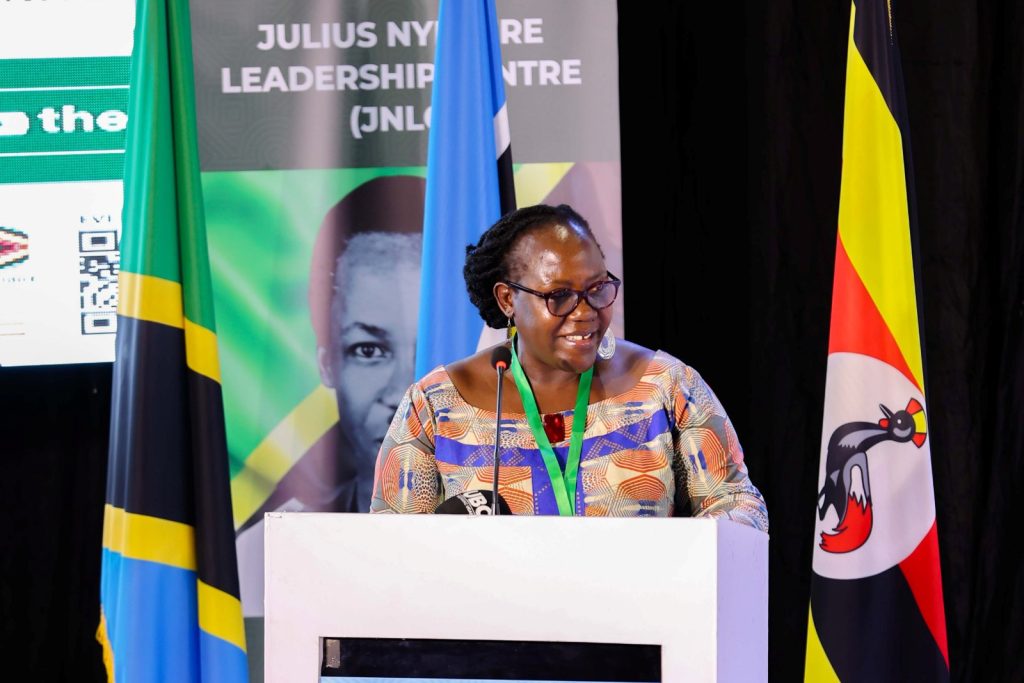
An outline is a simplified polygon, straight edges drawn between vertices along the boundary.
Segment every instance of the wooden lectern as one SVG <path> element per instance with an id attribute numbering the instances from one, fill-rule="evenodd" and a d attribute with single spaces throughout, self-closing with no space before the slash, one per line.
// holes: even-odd
<path id="1" fill-rule="evenodd" d="M 660 645 L 662 681 L 766 681 L 768 657 L 768 535 L 728 521 L 675 518 L 590 518 L 268 513 L 265 532 L 265 672 L 268 683 L 314 682 L 320 674 L 320 637 L 582 642 Z"/>

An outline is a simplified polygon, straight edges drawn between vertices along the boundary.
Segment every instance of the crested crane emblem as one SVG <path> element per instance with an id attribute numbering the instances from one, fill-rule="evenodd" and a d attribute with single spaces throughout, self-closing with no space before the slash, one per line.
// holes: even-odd
<path id="1" fill-rule="evenodd" d="M 818 496 L 819 519 L 823 521 L 829 509 L 833 507 L 839 519 L 832 531 L 821 531 L 819 547 L 828 553 L 848 553 L 864 545 L 871 533 L 873 519 L 867 451 L 872 447 L 886 441 L 901 443 L 912 442 L 920 449 L 925 443 L 927 430 L 924 410 L 919 402 L 912 398 L 905 409 L 894 412 L 880 404 L 883 417 L 876 422 L 852 422 L 841 425 L 832 433 L 827 446 L 825 482 Z"/>

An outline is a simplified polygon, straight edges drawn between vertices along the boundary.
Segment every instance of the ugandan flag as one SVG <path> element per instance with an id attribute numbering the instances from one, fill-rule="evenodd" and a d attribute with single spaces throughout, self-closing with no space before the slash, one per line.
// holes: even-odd
<path id="1" fill-rule="evenodd" d="M 130 91 L 117 339 L 102 557 L 100 639 L 110 681 L 239 682 L 248 678 L 234 545 L 225 432 L 197 150 L 188 0 L 140 0 L 137 9 Z"/>
<path id="2" fill-rule="evenodd" d="M 935 515 L 915 266 L 915 226 L 909 133 L 900 63 L 890 3 L 885 0 L 855 0 L 852 5 L 846 79 L 842 176 L 812 574 L 805 681 L 948 681 L 949 667 Z"/>

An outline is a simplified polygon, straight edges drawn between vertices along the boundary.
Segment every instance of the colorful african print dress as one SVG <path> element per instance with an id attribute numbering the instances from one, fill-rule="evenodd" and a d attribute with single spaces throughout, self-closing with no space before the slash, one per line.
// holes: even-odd
<path id="1" fill-rule="evenodd" d="M 685 515 L 728 518 L 767 532 L 768 522 L 764 500 L 747 475 L 742 449 L 732 425 L 716 397 L 697 372 L 661 350 L 654 355 L 639 382 L 631 390 L 588 406 L 574 505 L 576 515 L 633 517 Z M 465 491 L 491 489 L 496 413 L 469 405 L 460 395 L 443 366 L 437 368 L 406 391 L 378 455 L 371 512 L 432 513 L 439 503 Z M 524 414 L 504 413 L 501 422 L 501 459 L 499 492 L 516 515 L 558 515 L 558 506 L 544 461 Z M 574 416 L 572 410 L 563 412 L 565 439 L 551 445 L 564 468 Z"/>

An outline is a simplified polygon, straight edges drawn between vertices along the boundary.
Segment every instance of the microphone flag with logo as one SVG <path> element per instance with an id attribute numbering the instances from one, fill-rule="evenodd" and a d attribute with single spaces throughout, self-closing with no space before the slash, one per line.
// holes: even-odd
<path id="1" fill-rule="evenodd" d="M 467 244 L 478 242 L 480 235 L 503 215 L 515 208 L 509 128 L 503 79 L 497 16 L 494 1 L 466 2 L 459 0 L 440 0 L 428 151 L 428 166 L 424 221 L 421 281 L 415 373 L 420 378 L 435 367 L 469 355 L 478 350 L 484 326 L 479 314 L 468 298 L 462 274 Z"/>
<path id="2" fill-rule="evenodd" d="M 916 223 L 908 122 L 900 60 L 890 4 L 885 0 L 856 0 L 852 3 L 846 77 L 842 174 L 814 544 L 805 681 L 948 681 L 949 667 L 928 433 L 916 261 Z"/>
<path id="3" fill-rule="evenodd" d="M 141 0 L 137 5 L 130 83 L 118 315 L 100 587 L 101 615 L 98 633 L 109 681 L 140 683 L 151 681 L 240 683 L 249 679 L 235 553 L 222 396 L 197 147 L 189 8 L 188 0 Z"/>

